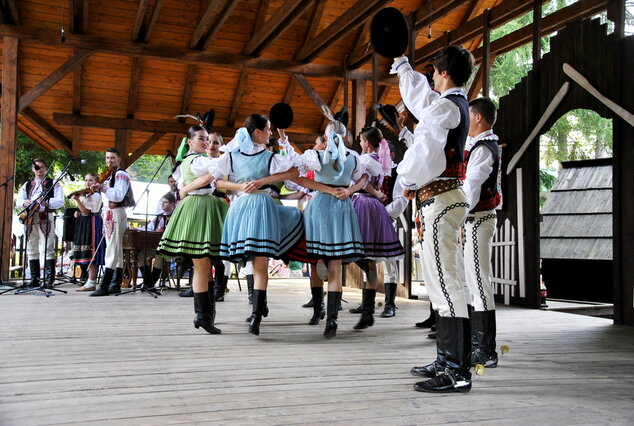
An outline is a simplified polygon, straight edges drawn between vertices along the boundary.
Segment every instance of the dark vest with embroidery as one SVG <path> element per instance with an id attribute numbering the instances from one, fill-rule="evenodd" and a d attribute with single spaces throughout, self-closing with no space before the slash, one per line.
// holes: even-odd
<path id="1" fill-rule="evenodd" d="M 129 185 L 126 194 L 121 202 L 110 202 L 110 206 L 122 207 L 126 208 L 127 207 L 132 207 L 136 204 L 133 193 L 132 188 L 130 183 Z M 110 188 L 114 188 L 116 179 L 116 176 L 119 171 L 123 172 L 127 174 L 124 169 L 119 168 L 113 173 L 111 175 L 107 181 L 106 180 L 106 185 L 110 187 Z"/>
<path id="2" fill-rule="evenodd" d="M 44 193 L 51 187 L 53 183 L 53 179 L 49 178 L 45 178 L 42 183 L 42 189 L 41 193 Z M 30 198 L 32 187 L 33 189 L 34 180 L 30 180 L 25 183 L 25 189 L 27 198 Z M 51 191 L 46 197 L 43 201 L 47 201 L 51 199 L 54 195 L 54 191 Z"/>
<path id="3" fill-rule="evenodd" d="M 450 94 L 445 97 L 456 105 L 460 111 L 460 124 L 455 128 L 450 130 L 447 138 L 447 142 L 445 146 L 446 168 L 438 177 L 452 177 L 464 179 L 465 174 L 464 151 L 465 143 L 467 138 L 469 125 L 468 102 L 465 97 L 459 94 Z"/>
<path id="4" fill-rule="evenodd" d="M 500 186 L 501 180 L 501 169 L 500 165 L 501 161 L 500 149 L 496 140 L 484 139 L 475 143 L 471 150 L 464 153 L 465 161 L 465 168 L 467 166 L 471 152 L 479 146 L 483 146 L 487 148 L 493 153 L 494 161 L 491 173 L 482 185 L 479 200 L 475 207 L 470 212 L 475 212 L 493 210 L 502 203 L 502 195 Z"/>

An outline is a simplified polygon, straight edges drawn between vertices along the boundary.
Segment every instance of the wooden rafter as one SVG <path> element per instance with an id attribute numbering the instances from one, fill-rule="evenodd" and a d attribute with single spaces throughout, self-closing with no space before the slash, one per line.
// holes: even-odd
<path id="1" fill-rule="evenodd" d="M 362 27 L 359 32 L 354 46 L 349 55 L 348 66 L 353 69 L 360 67 L 365 61 L 369 60 L 373 51 L 369 38 L 369 29 L 370 23 L 368 20 Z"/>
<path id="2" fill-rule="evenodd" d="M 429 4 L 429 0 L 420 6 L 416 14 L 414 26 L 414 31 L 419 31 L 424 27 L 429 25 L 430 17 L 431 15 L 431 21 L 434 22 L 451 13 L 463 5 L 467 0 L 454 0 L 446 1 L 438 0 L 432 1 L 432 8 L 430 16 Z"/>
<path id="3" fill-rule="evenodd" d="M 252 34 L 257 32 L 262 26 L 266 20 L 266 16 L 268 8 L 270 1 L 268 0 L 261 0 L 259 3 L 258 9 L 253 29 Z"/>
<path id="4" fill-rule="evenodd" d="M 302 45 L 302 48 L 316 35 L 322 18 L 325 6 L 326 0 L 317 0 L 313 12 L 312 18 Z"/>
<path id="5" fill-rule="evenodd" d="M 312 86 L 307 80 L 304 76 L 298 74 L 292 75 L 299 84 L 300 84 L 306 93 L 320 110 L 323 105 L 327 105 L 323 99 Z"/>
<path id="6" fill-rule="evenodd" d="M 45 133 L 50 140 L 57 148 L 66 150 L 67 152 L 72 153 L 72 142 L 69 140 L 37 113 L 32 109 L 27 107 L 23 110 L 20 113 L 43 132 Z"/>
<path id="7" fill-rule="evenodd" d="M 297 82 L 295 78 L 291 77 L 289 80 L 282 102 L 289 104 L 291 104 Z"/>
<path id="8" fill-rule="evenodd" d="M 76 34 L 82 34 L 86 33 L 88 25 L 89 0 L 70 0 L 69 8 L 71 28 L 71 33 Z"/>
<path id="9" fill-rule="evenodd" d="M 121 164 L 122 168 L 126 169 L 130 164 L 128 161 L 128 143 L 130 132 L 124 129 L 115 129 L 115 148 L 121 153 L 122 159 Z"/>
<path id="10" fill-rule="evenodd" d="M 277 9 L 266 23 L 262 24 L 256 33 L 254 33 L 247 43 L 243 53 L 248 56 L 258 56 L 289 28 L 293 23 L 305 10 L 315 0 L 285 0 Z"/>
<path id="11" fill-rule="evenodd" d="M 476 17 L 481 10 L 482 6 L 484 0 L 471 0 L 461 20 L 461 25 Z"/>
<path id="12" fill-rule="evenodd" d="M 197 68 L 195 65 L 189 65 L 187 69 L 186 77 L 182 96 L 181 97 L 181 104 L 179 114 L 186 114 L 191 113 L 188 111 L 189 107 L 189 103 L 191 96 L 193 86 L 195 79 Z M 185 118 L 179 118 L 179 122 L 183 123 L 185 122 Z"/>
<path id="13" fill-rule="evenodd" d="M 0 19 L 4 23 L 9 24 L 20 25 L 21 22 L 17 5 L 16 0 L 3 0 L 0 4 Z"/>
<path id="14" fill-rule="evenodd" d="M 361 0 L 356 2 L 353 6 L 340 16 L 332 23 L 318 34 L 298 52 L 296 59 L 300 61 L 310 61 L 318 55 L 331 44 L 340 39 L 356 28 L 364 22 L 381 8 L 392 1 L 390 0 Z"/>
<path id="15" fill-rule="evenodd" d="M 229 116 L 227 120 L 227 127 L 234 127 L 237 117 L 239 110 L 245 87 L 246 87 L 249 73 L 246 71 L 242 71 L 235 91 L 232 105 Z"/>
<path id="16" fill-rule="evenodd" d="M 378 99 L 377 103 L 380 104 L 384 104 L 386 99 L 389 94 L 391 87 L 390 85 L 379 85 Z"/>
<path id="17" fill-rule="evenodd" d="M 155 0 L 153 4 L 150 4 L 150 0 L 139 0 L 139 3 L 132 30 L 131 36 L 131 40 L 135 42 L 142 42 L 147 43 L 149 40 L 159 15 L 164 0 Z"/>
<path id="18" fill-rule="evenodd" d="M 82 75 L 82 67 L 81 65 L 73 70 L 73 81 L 72 104 L 72 110 L 73 114 L 81 114 L 81 107 Z M 73 127 L 72 132 L 72 154 L 79 157 L 80 151 L 81 129 Z"/>
<path id="19" fill-rule="evenodd" d="M 30 90 L 21 96 L 18 105 L 18 111 L 22 111 L 35 100 L 70 72 L 80 65 L 92 55 L 93 51 L 85 50 L 81 50 L 76 53 L 68 60 L 54 71 L 46 77 Z"/>
<path id="20" fill-rule="evenodd" d="M 130 78 L 128 94 L 127 110 L 127 118 L 134 118 L 137 103 L 138 87 L 142 58 L 134 57 L 131 64 L 131 74 Z"/>
<path id="21" fill-rule="evenodd" d="M 0 24 L 0 37 L 15 37 L 21 40 L 58 48 L 90 49 L 95 52 L 126 56 L 137 56 L 171 62 L 193 64 L 207 64 L 229 69 L 244 69 L 277 73 L 292 74 L 297 73 L 310 76 L 341 79 L 343 74 L 343 67 L 323 64 L 307 64 L 295 61 L 260 58 L 251 58 L 244 55 L 239 55 L 221 52 L 207 52 L 180 48 L 168 45 L 148 44 L 141 44 L 130 41 L 105 39 L 101 37 L 86 35 L 77 35 L 67 39 L 65 43 L 60 42 L 58 31 Z M 350 79 L 363 79 L 370 80 L 372 77 L 370 72 L 363 70 L 356 70 L 349 73 Z"/>
<path id="22" fill-rule="evenodd" d="M 161 140 L 165 135 L 165 133 L 156 133 L 151 136 L 140 146 L 129 156 L 126 159 L 128 165 L 131 165 L 149 150 L 153 145 Z"/>
<path id="23" fill-rule="evenodd" d="M 581 0 L 565 8 L 559 10 L 543 18 L 541 34 L 542 37 L 562 29 L 568 24 L 577 20 L 593 16 L 607 8 L 609 0 Z M 491 55 L 498 56 L 531 42 L 533 34 L 533 25 L 528 25 L 492 42 L 490 47 Z M 483 47 L 480 47 L 472 52 L 477 63 L 482 60 L 484 51 Z"/>
<path id="24" fill-rule="evenodd" d="M 204 50 L 226 21 L 231 14 L 233 10 L 237 5 L 238 1 L 228 0 L 211 0 L 200 19 L 196 27 L 190 43 L 190 48 L 200 50 Z"/>
<path id="25" fill-rule="evenodd" d="M 484 17 L 482 14 L 473 19 L 420 48 L 416 50 L 415 59 L 415 64 L 422 64 L 428 62 L 435 54 L 449 43 L 458 44 L 463 44 L 477 37 L 481 37 L 481 28 L 483 27 Z M 506 0 L 500 5 L 495 7 L 490 10 L 490 28 L 494 29 L 519 16 L 531 10 L 533 3 L 522 0 Z M 542 3 L 550 0 L 540 0 Z"/>

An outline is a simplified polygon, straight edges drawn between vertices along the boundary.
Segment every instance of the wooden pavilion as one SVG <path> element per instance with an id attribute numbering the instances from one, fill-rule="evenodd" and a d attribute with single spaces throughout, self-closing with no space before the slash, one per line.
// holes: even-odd
<path id="1" fill-rule="evenodd" d="M 368 25 L 374 13 L 386 6 L 396 7 L 408 17 L 412 31 L 409 56 L 421 70 L 429 64 L 435 53 L 451 42 L 469 47 L 480 66 L 468 94 L 472 97 L 490 92 L 488 71 L 494 57 L 536 40 L 607 9 L 616 26 L 616 44 L 623 40 L 625 5 L 624 0 L 582 0 L 542 18 L 541 7 L 545 0 L 311 0 L 1 0 L 0 5 L 0 31 L 2 38 L 2 131 L 0 151 L 0 182 L 15 174 L 15 135 L 18 128 L 46 149 L 63 149 L 77 156 L 80 150 L 103 150 L 113 145 L 126 155 L 127 166 L 144 154 L 162 154 L 175 147 L 190 123 L 173 118 L 177 114 L 217 110 L 213 128 L 229 138 L 250 112 L 267 112 L 271 105 L 284 100 L 294 108 L 295 120 L 288 134 L 299 150 L 310 145 L 326 124 L 318 106 L 325 103 L 335 110 L 346 104 L 351 110 L 351 128 L 355 135 L 376 112 L 372 106 L 378 103 L 399 103 L 398 81 L 387 74 L 391 62 L 375 55 L 369 42 Z M 615 263 L 624 270 L 615 275 L 615 284 L 624 288 L 625 312 L 616 321 L 634 324 L 631 278 L 634 270 L 618 259 L 634 256 L 633 240 L 623 238 L 615 252 Z M 534 236 L 524 240 L 529 248 L 529 269 L 540 256 L 534 243 L 537 211 L 530 192 L 525 210 L 513 213 L 525 218 L 521 231 Z M 535 270 L 522 274 L 524 296 L 514 300 L 521 305 L 537 307 L 539 286 Z M 490 40 L 490 31 L 532 10 L 534 23 L 496 40 Z M 628 206 L 624 222 L 615 217 L 615 223 L 632 235 L 632 195 L 616 199 L 615 204 Z M 525 127 L 532 128 L 543 105 L 533 99 L 526 100 L 533 110 Z M 633 176 L 631 165 L 615 174 L 627 183 Z M 533 155 L 521 162 L 523 169 L 537 170 Z M 0 219 L 10 224 L 11 204 L 4 207 Z M 516 151 L 519 141 L 509 137 L 510 151 Z M 614 187 L 626 195 L 632 184 Z M 4 235 L 3 247 L 9 247 L 10 235 Z M 535 64 L 539 59 L 539 49 L 535 49 Z"/>

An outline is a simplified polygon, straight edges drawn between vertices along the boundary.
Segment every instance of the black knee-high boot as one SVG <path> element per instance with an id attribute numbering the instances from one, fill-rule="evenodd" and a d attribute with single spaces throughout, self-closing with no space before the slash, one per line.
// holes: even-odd
<path id="1" fill-rule="evenodd" d="M 358 323 L 354 327 L 354 329 L 359 330 L 364 329 L 373 325 L 374 321 L 373 316 L 374 312 L 374 308 L 376 293 L 376 289 L 363 289 L 362 294 L 362 304 L 363 310 L 360 318 Z"/>
<path id="2" fill-rule="evenodd" d="M 112 281 L 109 287 L 109 294 L 116 294 L 121 293 L 121 287 L 123 276 L 123 269 L 121 268 L 116 268 L 114 273 L 113 276 Z"/>
<path id="3" fill-rule="evenodd" d="M 162 269 L 156 268 L 152 268 L 152 269 L 148 282 L 146 283 L 146 287 L 151 288 L 155 287 L 156 283 L 158 282 L 160 278 L 162 273 Z"/>
<path id="4" fill-rule="evenodd" d="M 397 289 L 397 283 L 385 283 L 385 304 L 384 311 L 379 316 L 385 318 L 394 317 L 396 312 L 395 300 Z"/>
<path id="5" fill-rule="evenodd" d="M 444 373 L 425 381 L 416 383 L 413 389 L 423 392 L 441 393 L 448 392 L 468 392 L 471 388 L 471 374 L 469 370 L 471 366 L 471 323 L 469 318 L 438 317 L 437 321 L 438 335 L 437 339 L 441 340 L 446 358 L 446 366 Z"/>
<path id="6" fill-rule="evenodd" d="M 431 378 L 439 374 L 443 373 L 446 367 L 446 357 L 443 345 L 444 343 L 442 339 L 436 338 L 437 358 L 432 363 L 419 367 L 414 367 L 410 370 L 412 375 Z M 434 322 L 435 324 L 438 317 L 437 311 L 432 311 L 431 316 L 434 317 Z M 438 329 L 442 325 L 437 323 L 436 329 L 440 335 Z"/>
<path id="7" fill-rule="evenodd" d="M 253 307 L 254 307 L 252 316 L 250 317 L 249 326 L 249 333 L 256 335 L 259 335 L 259 328 L 261 320 L 264 315 L 264 311 L 266 306 L 266 290 L 259 290 L 255 289 L 253 293 Z"/>
<path id="8" fill-rule="evenodd" d="M 326 326 L 323 334 L 327 338 L 331 338 L 336 336 L 337 326 L 337 321 L 339 309 L 338 309 L 341 301 L 342 293 L 340 292 L 333 292 L 329 291 L 327 299 L 327 309 Z"/>
<path id="9" fill-rule="evenodd" d="M 47 259 L 45 262 L 45 266 L 46 286 L 48 288 L 53 288 L 56 274 L 55 271 L 56 260 L 54 259 Z"/>
<path id="10" fill-rule="evenodd" d="M 435 315 L 432 304 L 430 303 L 429 313 L 429 317 L 425 320 L 421 322 L 415 323 L 415 326 L 419 328 L 429 328 L 435 325 L 436 324 L 436 320 Z"/>
<path id="11" fill-rule="evenodd" d="M 474 343 L 472 338 L 472 365 L 481 364 L 488 368 L 493 368 L 497 367 L 498 359 L 496 348 L 496 326 L 495 309 L 491 311 L 472 312 L 472 336 L 477 335 L 478 341 Z"/>
<path id="12" fill-rule="evenodd" d="M 220 334 L 222 331 L 214 326 L 215 314 L 215 305 L 209 291 L 198 293 L 194 292 L 194 306 L 196 315 L 193 321 L 195 328 L 201 327 L 211 334 Z"/>
<path id="13" fill-rule="evenodd" d="M 110 268 L 105 268 L 104 273 L 102 277 L 98 288 L 89 295 L 91 296 L 109 296 L 109 288 L 115 271 Z"/>
<path id="14" fill-rule="evenodd" d="M 323 287 L 311 287 L 312 298 L 313 302 L 313 315 L 309 322 L 309 325 L 316 325 L 320 323 L 320 319 L 324 319 L 325 315 L 325 309 L 323 301 Z"/>
<path id="15" fill-rule="evenodd" d="M 38 287 L 39 285 L 40 266 L 40 262 L 38 258 L 37 260 L 29 260 L 29 267 L 31 275 L 31 279 L 28 284 L 29 287 Z"/>

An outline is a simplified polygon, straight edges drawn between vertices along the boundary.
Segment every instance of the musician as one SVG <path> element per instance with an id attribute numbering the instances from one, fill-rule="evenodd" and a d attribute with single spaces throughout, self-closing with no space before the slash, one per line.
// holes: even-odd
<path id="1" fill-rule="evenodd" d="M 466 176 L 463 188 L 466 195 L 470 210 L 465 223 L 465 236 L 464 261 L 466 283 L 472 299 L 471 304 L 473 309 L 470 313 L 472 329 L 472 365 L 481 364 L 488 368 L 497 367 L 495 302 L 491 280 L 491 249 L 497 221 L 496 208 L 502 203 L 501 182 L 501 149 L 498 136 L 494 134 L 493 129 L 497 113 L 495 105 L 489 98 L 476 98 L 469 103 L 470 124 L 469 129 L 469 138 L 465 147 Z"/>
<path id="2" fill-rule="evenodd" d="M 180 198 L 178 186 L 177 181 L 171 173 L 168 177 L 167 182 L 170 188 L 169 192 L 175 200 L 175 206 L 181 201 Z M 157 204 L 156 211 L 156 215 L 160 215 L 165 213 L 162 207 L 163 205 L 163 198 Z"/>
<path id="3" fill-rule="evenodd" d="M 73 258 L 75 265 L 88 266 L 88 279 L 84 286 L 77 288 L 76 291 L 95 291 L 98 268 L 98 266 L 104 265 L 105 245 L 106 245 L 102 230 L 103 223 L 101 216 L 102 201 L 101 194 L 97 193 L 90 193 L 85 195 L 75 194 L 72 197 L 80 211 L 76 213 L 78 218 L 75 228 L 75 234 L 73 244 L 74 251 Z M 97 183 L 99 177 L 94 174 L 90 173 L 85 176 L 86 187 L 89 188 Z"/>
<path id="4" fill-rule="evenodd" d="M 450 45 L 441 50 L 435 59 L 432 89 L 424 75 L 413 70 L 406 56 L 396 58 L 390 72 L 398 74 L 400 91 L 406 106 L 420 121 L 414 132 L 414 144 L 409 147 L 397 169 L 400 182 L 405 189 L 404 195 L 410 199 L 417 195 L 424 221 L 423 251 L 424 278 L 431 302 L 438 313 L 437 324 L 437 359 L 429 365 L 413 368 L 410 373 L 430 379 L 415 384 L 413 389 L 423 392 L 468 392 L 471 388 L 471 344 L 470 322 L 464 288 L 456 267 L 458 252 L 457 237 L 469 210 L 466 196 L 461 187 L 461 181 L 464 177 L 464 149 L 469 127 L 468 102 L 463 88 L 470 76 L 473 66 L 473 58 L 469 51 L 460 46 Z"/>
<path id="5" fill-rule="evenodd" d="M 135 202 L 131 187 L 129 174 L 120 168 L 121 156 L 118 150 L 114 148 L 108 148 L 105 157 L 106 165 L 114 169 L 109 178 L 102 184 L 96 184 L 92 186 L 95 192 L 103 192 L 109 203 L 105 204 L 102 214 L 103 218 L 103 230 L 106 242 L 105 270 L 98 289 L 90 294 L 90 296 L 105 296 L 121 292 L 121 284 L 123 269 L 123 237 L 127 223 L 127 216 L 125 208 L 134 206 Z"/>
<path id="6" fill-rule="evenodd" d="M 54 216 L 54 211 L 64 206 L 64 194 L 61 186 L 58 182 L 51 191 L 44 197 L 53 184 L 53 179 L 46 177 L 47 165 L 43 160 L 37 158 L 32 160 L 32 171 L 35 178 L 24 183 L 19 191 L 16 202 L 17 209 L 25 209 L 31 207 L 28 217 L 33 221 L 26 227 L 27 245 L 26 249 L 29 262 L 29 268 L 32 276 L 29 286 L 39 287 L 40 257 L 43 251 L 45 255 L 45 278 L 47 287 L 52 287 L 54 281 L 56 260 L 55 249 Z M 39 200 L 39 205 L 33 203 Z"/>
<path id="7" fill-rule="evenodd" d="M 165 266 L 170 263 L 164 257 L 155 257 L 156 250 L 153 248 L 147 250 L 147 256 L 141 249 L 139 263 L 146 287 L 154 287 L 161 275 Z M 160 201 L 161 209 L 162 213 L 156 216 L 147 226 L 148 231 L 159 232 L 164 232 L 174 210 L 177 202 L 171 191 L 163 196 Z M 154 258 L 154 263 L 152 267 L 152 258 Z"/>

